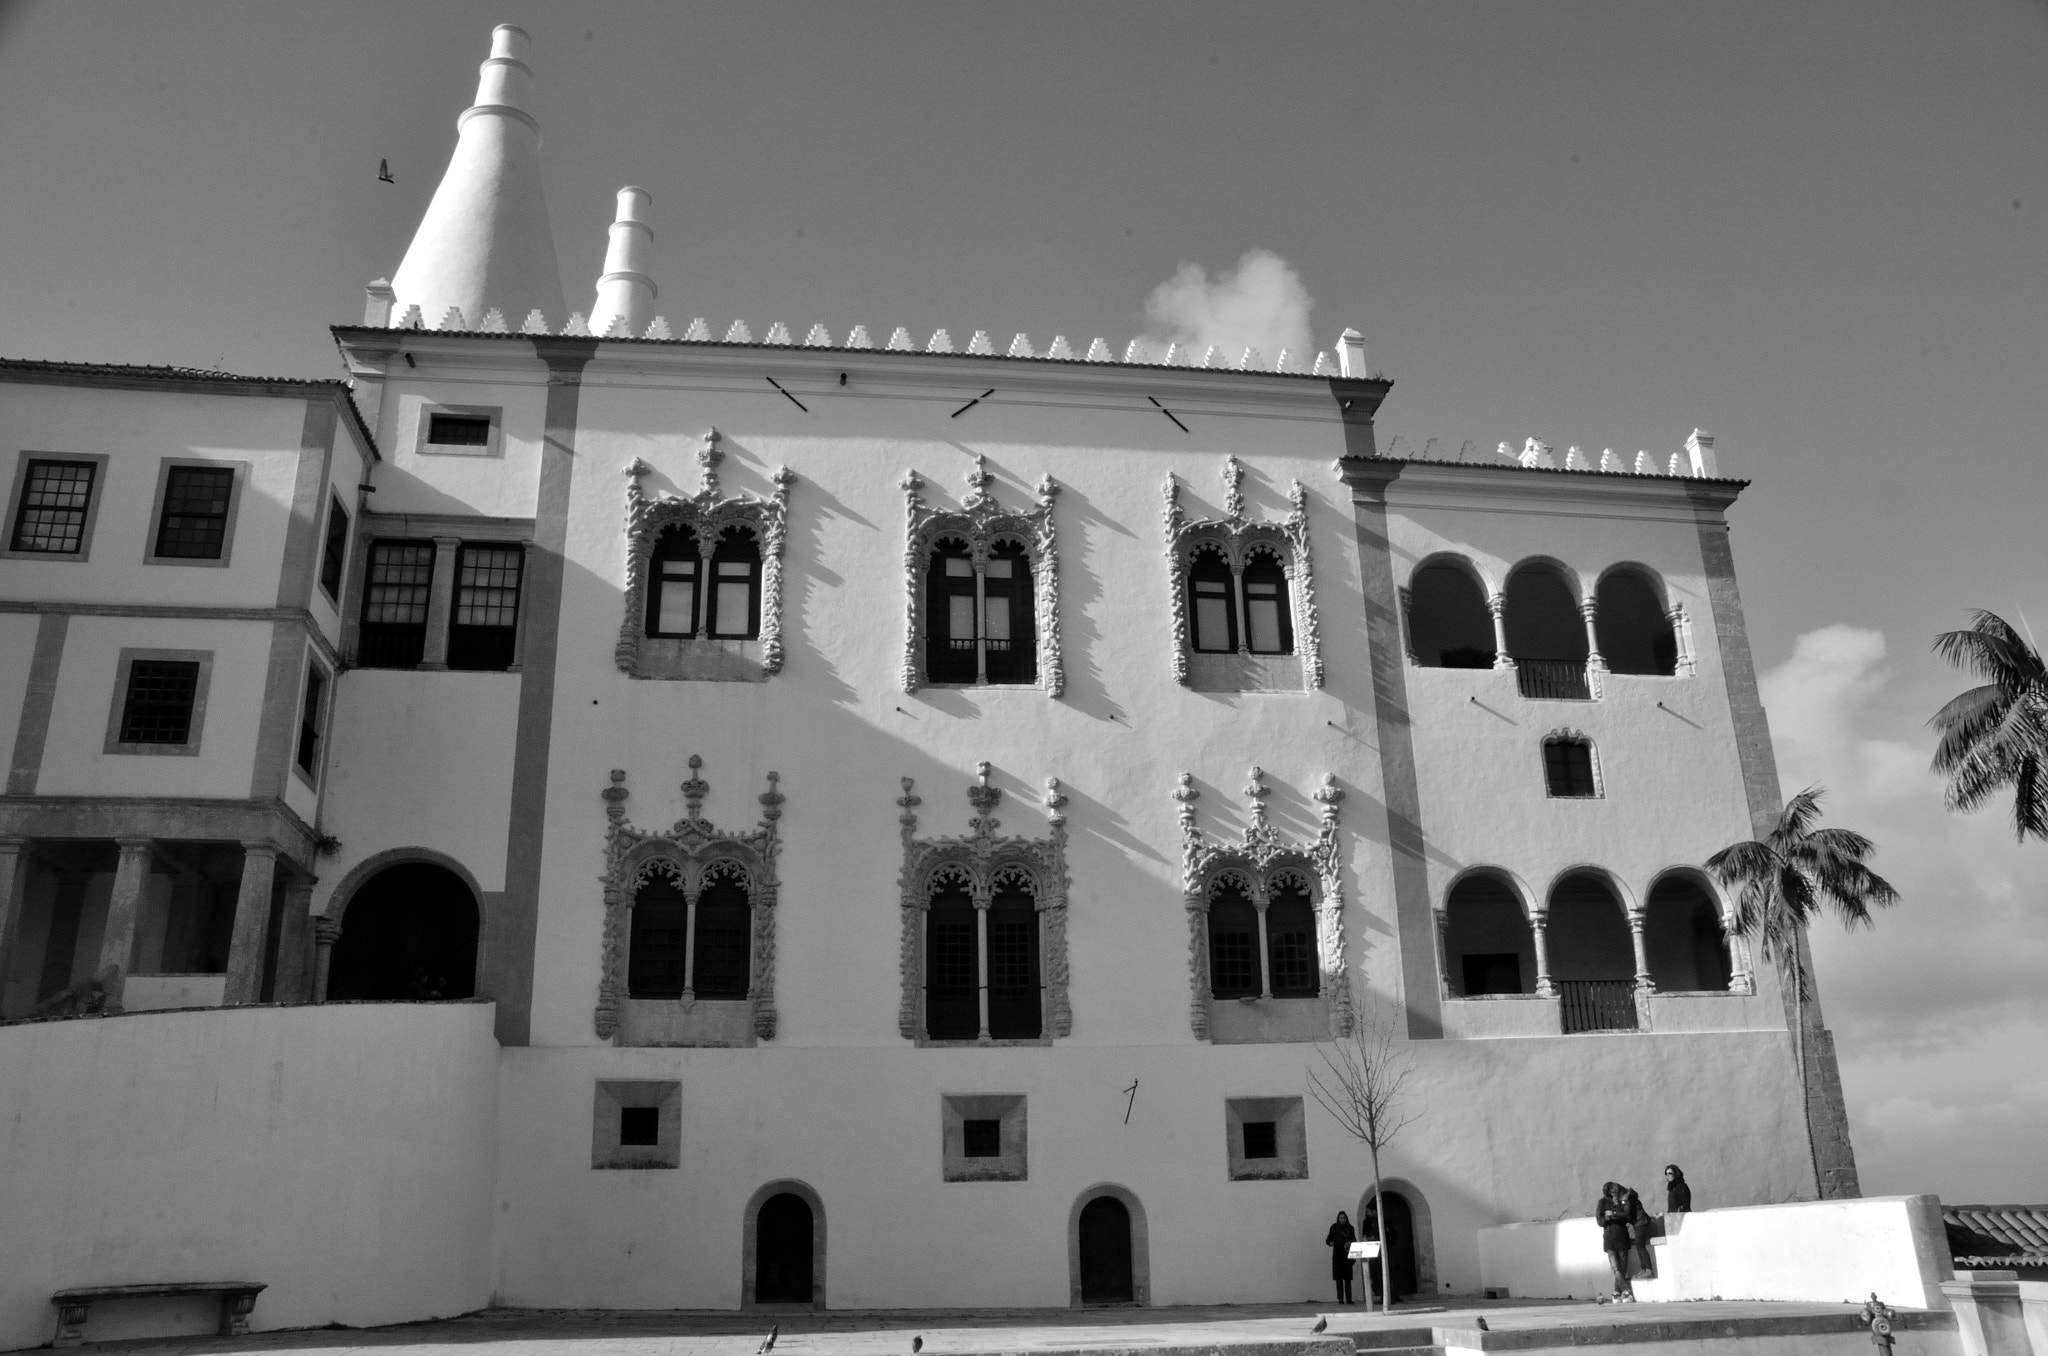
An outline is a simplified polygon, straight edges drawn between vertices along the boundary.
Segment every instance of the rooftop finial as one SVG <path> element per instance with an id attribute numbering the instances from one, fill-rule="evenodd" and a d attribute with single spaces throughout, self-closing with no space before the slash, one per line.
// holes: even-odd
<path id="1" fill-rule="evenodd" d="M 458 141 L 442 180 L 392 281 L 397 315 L 416 305 L 425 316 L 439 317 L 455 306 L 466 316 L 481 317 L 494 307 L 509 317 L 537 309 L 552 317 L 566 313 L 539 167 L 540 130 L 529 108 L 534 77 L 526 61 L 529 37 L 521 28 L 503 24 L 494 30 L 490 54 L 482 66 L 474 104 L 458 117 Z"/>
<path id="2" fill-rule="evenodd" d="M 615 220 L 610 227 L 604 270 L 597 283 L 597 298 L 589 323 L 594 334 L 608 334 L 616 316 L 624 318 L 626 334 L 643 335 L 654 316 L 653 305 L 659 293 L 648 273 L 649 245 L 654 235 L 646 221 L 652 198 L 645 189 L 628 185 L 617 192 Z"/>

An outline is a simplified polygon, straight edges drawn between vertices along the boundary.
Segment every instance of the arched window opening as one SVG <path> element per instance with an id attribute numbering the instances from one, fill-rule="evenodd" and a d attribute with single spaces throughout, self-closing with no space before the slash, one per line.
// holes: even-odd
<path id="1" fill-rule="evenodd" d="M 1550 565 L 1539 563 L 1519 567 L 1509 579 L 1505 595 L 1504 625 L 1508 650 L 1518 669 L 1518 685 L 1524 698 L 1590 699 L 1586 668 L 1589 652 L 1585 623 L 1575 593 L 1561 572 Z"/>
<path id="2" fill-rule="evenodd" d="M 470 887 L 449 869 L 428 862 L 405 862 L 386 868 L 370 878 L 351 897 L 342 918 L 342 930 L 331 954 L 327 996 L 330 1001 L 426 1001 L 465 999 L 475 996 L 479 909 Z"/>
<path id="3" fill-rule="evenodd" d="M 1039 923 L 1035 888 L 1029 874 L 1015 869 L 999 872 L 995 881 L 988 918 L 988 1029 L 992 1039 L 1038 1039 L 1043 1027 L 1040 974 Z"/>
<path id="4" fill-rule="evenodd" d="M 1491 669 L 1496 661 L 1495 638 L 1491 614 L 1480 581 L 1466 568 L 1447 562 L 1427 564 L 1415 572 L 1410 582 L 1408 619 L 1410 642 L 1418 664 L 1427 667 Z"/>
<path id="5" fill-rule="evenodd" d="M 1290 872 L 1276 877 L 1270 884 L 1266 917 L 1269 945 L 1269 971 L 1273 997 L 1315 997 L 1319 991 L 1315 919 L 1311 888 L 1303 878 Z"/>
<path id="6" fill-rule="evenodd" d="M 1672 621 L 1652 580 L 1634 569 L 1614 570 L 1601 580 L 1596 591 L 1596 633 L 1600 652 L 1608 670 L 1615 674 L 1672 676 L 1677 670 L 1677 640 Z"/>
<path id="7" fill-rule="evenodd" d="M 696 634 L 702 564 L 696 535 L 689 527 L 677 524 L 663 530 L 650 556 L 646 632 L 650 636 L 683 638 Z"/>
<path id="8" fill-rule="evenodd" d="M 1135 1297 L 1130 1210 L 1116 1196 L 1096 1196 L 1081 1209 L 1078 1225 L 1079 1281 L 1080 1298 L 1083 1304 L 1134 1303 Z"/>
<path id="9" fill-rule="evenodd" d="M 1034 591 L 1030 559 L 1022 544 L 1012 541 L 995 542 L 984 565 L 984 595 L 981 613 L 981 644 L 987 683 L 1028 684 L 1036 679 L 1036 643 L 1033 609 Z"/>
<path id="10" fill-rule="evenodd" d="M 745 871 L 734 863 L 720 862 L 709 868 L 696 905 L 691 988 L 698 999 L 743 999 L 748 996 L 751 917 L 749 882 Z"/>
<path id="11" fill-rule="evenodd" d="M 1648 895 L 1645 923 L 1645 943 L 1651 979 L 1659 992 L 1721 992 L 1729 989 L 1733 967 L 1721 911 L 1705 887 L 1688 875 L 1676 874 L 1659 879 Z"/>
<path id="12" fill-rule="evenodd" d="M 1594 798 L 1601 794 L 1597 773 L 1593 744 L 1590 739 L 1578 734 L 1560 734 L 1546 737 L 1542 744 L 1546 792 L 1552 798 Z"/>
<path id="13" fill-rule="evenodd" d="M 980 977 L 977 917 L 969 880 L 963 871 L 944 871 L 933 880 L 928 898 L 927 925 L 926 1027 L 929 1038 L 937 1040 L 974 1040 L 980 1033 L 979 989 Z"/>
<path id="14" fill-rule="evenodd" d="M 762 565 L 760 547 L 752 529 L 733 525 L 722 530 L 710 563 L 711 576 L 705 630 L 714 639 L 753 639 L 759 636 Z"/>
<path id="15" fill-rule="evenodd" d="M 1487 875 L 1472 875 L 1455 884 L 1447 897 L 1444 939 L 1446 978 L 1457 996 L 1469 998 L 1534 993 L 1537 971 L 1533 932 L 1519 896 L 1501 880 Z"/>
<path id="16" fill-rule="evenodd" d="M 1601 876 L 1577 871 L 1561 880 L 1552 888 L 1547 926 L 1547 949 L 1554 982 L 1561 997 L 1564 1031 L 1634 1030 L 1638 1025 L 1634 994 L 1635 954 L 1627 913 L 1611 886 Z"/>
<path id="17" fill-rule="evenodd" d="M 1234 874 L 1219 877 L 1209 888 L 1209 933 L 1212 994 L 1218 999 L 1256 997 L 1262 993 L 1259 957 L 1259 920 L 1248 882 Z"/>
<path id="18" fill-rule="evenodd" d="M 1247 645 L 1253 654 L 1292 654 L 1294 647 L 1293 625 L 1289 605 L 1289 586 L 1287 576 L 1278 559 L 1267 550 L 1253 548 L 1247 555 L 1242 575 Z"/>
<path id="19" fill-rule="evenodd" d="M 1194 650 L 1205 653 L 1234 653 L 1237 648 L 1237 612 L 1236 583 L 1228 561 L 1218 549 L 1198 549 L 1191 564 L 1189 578 Z"/>
<path id="20" fill-rule="evenodd" d="M 965 541 L 946 537 L 934 544 L 927 574 L 929 630 L 927 665 L 930 680 L 939 683 L 975 683 L 978 671 L 976 612 L 977 589 L 972 557 Z"/>
<path id="21" fill-rule="evenodd" d="M 756 1217 L 754 1289 L 754 1304 L 813 1304 L 815 1292 L 813 1259 L 815 1222 L 810 1204 L 794 1192 L 780 1192 L 761 1204 Z"/>
<path id="22" fill-rule="evenodd" d="M 680 880 L 655 873 L 645 878 L 635 893 L 630 932 L 629 995 L 634 998 L 673 999 L 682 997 L 686 987 L 689 908 Z"/>

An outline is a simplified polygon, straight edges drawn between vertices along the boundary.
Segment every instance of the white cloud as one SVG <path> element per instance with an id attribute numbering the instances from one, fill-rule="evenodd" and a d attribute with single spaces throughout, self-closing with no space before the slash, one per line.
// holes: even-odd
<path id="1" fill-rule="evenodd" d="M 1245 253 L 1234 267 L 1210 275 L 1199 263 L 1183 262 L 1174 276 L 1155 288 L 1145 307 L 1158 343 L 1177 342 L 1199 355 L 1215 345 L 1235 362 L 1247 347 L 1255 349 L 1270 363 L 1284 349 L 1298 356 L 1313 351 L 1309 314 L 1314 304 L 1294 269 L 1273 251 L 1255 248 Z"/>

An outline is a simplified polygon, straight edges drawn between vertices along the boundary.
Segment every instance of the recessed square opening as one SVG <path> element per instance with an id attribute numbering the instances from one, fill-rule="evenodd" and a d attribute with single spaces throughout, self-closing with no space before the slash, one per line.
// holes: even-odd
<path id="1" fill-rule="evenodd" d="M 620 1109 L 620 1145 L 625 1146 L 654 1146 L 660 1143 L 660 1108 L 652 1106 L 628 1106 Z"/>
<path id="2" fill-rule="evenodd" d="M 1243 1124 L 1244 1156 L 1247 1160 L 1265 1159 L 1269 1160 L 1278 1158 L 1277 1123 L 1273 1121 L 1248 1121 Z"/>
<path id="3" fill-rule="evenodd" d="M 455 446 L 485 446 L 489 445 L 491 421 L 487 416 L 476 416 L 434 413 L 429 415 L 428 444 Z"/>
<path id="4" fill-rule="evenodd" d="M 963 1154 L 969 1158 L 995 1158 L 1001 1156 L 1001 1122 L 997 1119 L 970 1119 L 963 1121 Z"/>

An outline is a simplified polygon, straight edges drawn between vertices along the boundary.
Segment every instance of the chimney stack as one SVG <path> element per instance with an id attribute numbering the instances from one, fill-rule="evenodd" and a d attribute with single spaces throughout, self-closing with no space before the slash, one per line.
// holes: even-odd
<path id="1" fill-rule="evenodd" d="M 643 188 L 628 186 L 617 191 L 615 219 L 609 229 L 609 241 L 603 273 L 597 282 L 597 298 L 588 324 L 593 334 L 602 336 L 613 332 L 615 322 L 624 321 L 619 333 L 631 337 L 641 337 L 654 317 L 653 305 L 659 291 L 648 275 L 650 242 L 654 236 L 646 220 L 652 197 Z"/>

